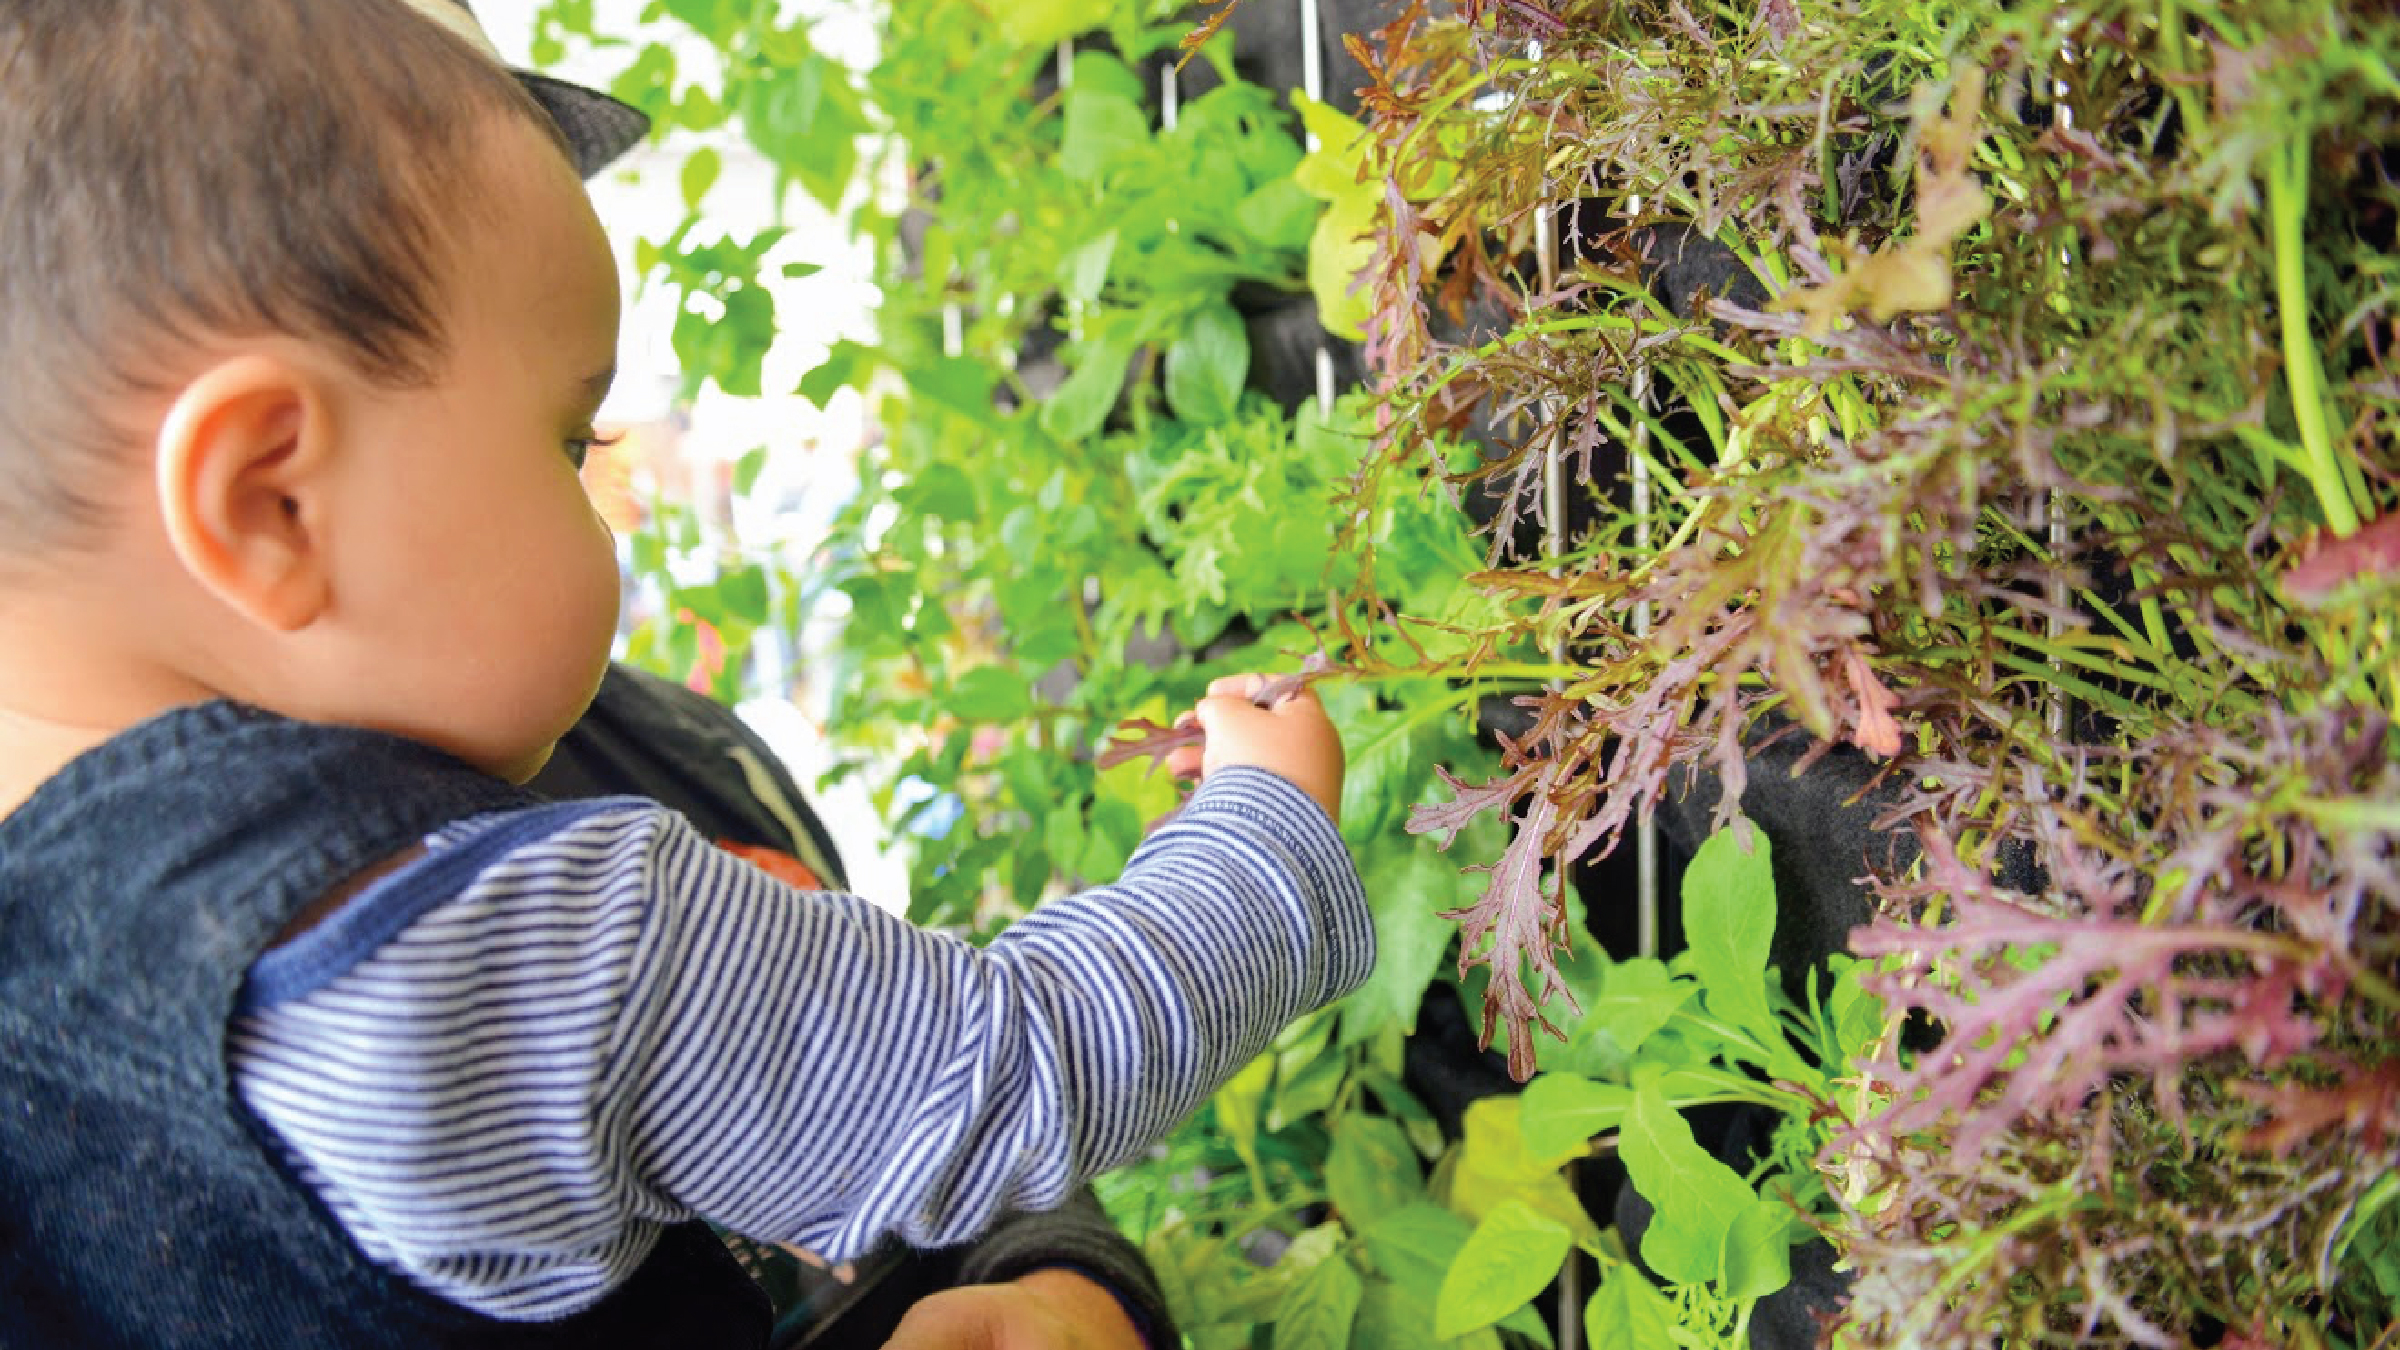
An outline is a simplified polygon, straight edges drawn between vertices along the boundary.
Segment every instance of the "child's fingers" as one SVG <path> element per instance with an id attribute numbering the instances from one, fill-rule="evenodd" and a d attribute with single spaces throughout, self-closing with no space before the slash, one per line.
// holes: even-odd
<path id="1" fill-rule="evenodd" d="M 1255 673 L 1237 673 L 1216 678 L 1211 682 L 1208 692 L 1210 696 L 1232 696 L 1244 698 L 1253 697 L 1258 689 L 1265 683 L 1265 677 Z"/>
<path id="2" fill-rule="evenodd" d="M 1165 766 L 1171 777 L 1179 779 L 1189 779 L 1198 776 L 1203 766 L 1205 751 L 1205 746 L 1195 744 L 1178 747 L 1168 753 L 1164 760 Z"/>
<path id="3" fill-rule="evenodd" d="M 1192 712 L 1205 733 L 1211 733 L 1232 719 L 1258 714 L 1262 711 L 1241 691 L 1213 693 L 1199 701 Z"/>
<path id="4" fill-rule="evenodd" d="M 1303 686 L 1269 707 L 1268 711 L 1277 716 L 1303 715 L 1320 718 L 1324 716 L 1320 700 L 1312 690 Z"/>

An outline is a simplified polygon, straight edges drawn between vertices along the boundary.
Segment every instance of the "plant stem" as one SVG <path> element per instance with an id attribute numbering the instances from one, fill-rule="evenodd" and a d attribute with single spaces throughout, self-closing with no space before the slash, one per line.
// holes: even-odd
<path id="1" fill-rule="evenodd" d="M 2158 13 L 2161 65 L 2172 75 L 2181 76 L 2189 70 L 2181 0 L 2162 0 Z M 2181 145 L 2207 144 L 2199 104 L 2189 84 L 2181 79 L 2170 79 L 2168 84 L 2182 116 Z"/>
<path id="2" fill-rule="evenodd" d="M 2183 687 L 2171 679 L 2146 669 L 2137 669 L 2107 658 L 2072 640 L 2055 640 L 2010 626 L 1993 625 L 1984 629 L 1994 636 L 2056 660 L 2082 666 L 2113 678 L 2181 697 L 2186 696 Z M 2132 643 L 2119 644 L 2129 653 L 2134 650 Z"/>
<path id="3" fill-rule="evenodd" d="M 2365 831 L 2400 832 L 2400 803 L 2359 800 L 2337 800 L 2305 799 L 2295 804 L 2301 813 L 2321 823 Z"/>
<path id="4" fill-rule="evenodd" d="M 1946 660 L 1972 660 L 1980 657 L 2056 686 L 2084 701 L 2106 709 L 2113 715 L 2130 723 L 2145 723 L 2157 715 L 2156 710 L 2142 707 L 2112 692 L 2063 672 L 2051 665 L 2006 652 L 1985 653 L 1958 646 L 1911 649 L 1897 654 L 1919 662 L 1931 663 Z"/>
<path id="5" fill-rule="evenodd" d="M 2354 534 L 2362 523 L 2341 469 L 2336 461 L 2323 403 L 2324 375 L 2308 321 L 2302 234 L 2308 195 L 2310 140 L 2304 136 L 2292 138 L 2269 157 L 2267 179 L 2275 268 L 2275 277 L 2287 386 L 2305 457 L 2302 468 L 2330 528 L 2338 538 Z"/>
<path id="6" fill-rule="evenodd" d="M 1967 1249 L 1920 1304 L 1920 1312 L 1937 1305 L 1983 1271 L 1997 1255 L 1997 1249 L 2007 1239 L 2066 1213 L 2091 1206 L 2097 1202 L 2071 1191 L 2063 1189 L 2040 1203 L 2029 1205 L 2003 1223 L 1978 1232 L 1967 1245 Z"/>
<path id="7" fill-rule="evenodd" d="M 2376 972 L 2362 965 L 2355 965 L 2348 972 L 2351 982 L 2371 1001 L 2379 1004 L 2392 1011 L 2400 1012 L 2400 989 L 2385 980 Z"/>

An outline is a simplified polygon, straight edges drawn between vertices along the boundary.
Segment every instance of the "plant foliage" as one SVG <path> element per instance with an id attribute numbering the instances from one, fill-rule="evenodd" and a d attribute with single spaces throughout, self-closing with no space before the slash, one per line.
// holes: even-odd
<path id="1" fill-rule="evenodd" d="M 1513 608 L 1492 649 L 1566 650 L 1575 670 L 1542 692 L 1498 773 L 1417 814 L 1414 828 L 1445 832 L 1487 810 L 1515 831 L 1467 932 L 1490 935 L 1491 1008 L 1521 1073 L 1561 991 L 1565 910 L 1543 869 L 1613 847 L 1686 765 L 1715 768 L 1738 811 L 1748 751 L 1776 728 L 1876 756 L 1898 798 L 1881 822 L 1917 847 L 1875 860 L 1882 917 L 1857 940 L 1874 994 L 1939 1037 L 1929 1049 L 1886 1035 L 1860 1061 L 1824 1164 L 1844 1214 L 1835 1232 L 1859 1271 L 1843 1334 L 1863 1344 L 2177 1344 L 2214 1326 L 2270 1343 L 2372 1342 L 2390 1314 L 2350 1301 L 2368 1197 L 2399 1157 L 2388 1089 L 2400 970 L 2395 613 L 2392 148 L 2400 131 L 2400 23 L 2385 6 L 2328 4 L 1658 4 L 1408 5 L 1372 39 L 1366 173 L 1383 185 L 1368 275 L 1384 434 L 1353 499 L 1474 480 L 1500 497 L 1480 585 Z M 1470 415 L 1515 431 L 1467 477 L 1423 447 Z M 1713 293 L 1676 293 L 1661 280 L 1691 247 L 1738 263 Z M 1565 244 L 1554 284 L 1534 256 L 1547 220 Z M 1557 460 L 1575 486 L 1563 503 L 1541 489 Z M 1520 520 L 1572 531 L 1529 548 Z M 2031 886 L 2001 884 L 2009 858 L 2031 861 Z M 1652 509 L 1631 509 L 1637 465 Z"/>

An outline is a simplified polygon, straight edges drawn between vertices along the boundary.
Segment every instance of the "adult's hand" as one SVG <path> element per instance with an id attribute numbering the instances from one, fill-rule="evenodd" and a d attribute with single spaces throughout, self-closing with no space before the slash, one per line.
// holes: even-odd
<path id="1" fill-rule="evenodd" d="M 884 1350 L 1146 1350 L 1144 1341 L 1119 1302 L 1106 1288 L 1076 1271 L 1055 1268 L 1034 1271 L 1009 1282 L 958 1287 L 926 1297 L 908 1311 Z"/>

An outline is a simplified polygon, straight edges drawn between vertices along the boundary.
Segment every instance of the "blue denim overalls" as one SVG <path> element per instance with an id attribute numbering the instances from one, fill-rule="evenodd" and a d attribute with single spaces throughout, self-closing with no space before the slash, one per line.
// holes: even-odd
<path id="1" fill-rule="evenodd" d="M 76 760 L 0 824 L 0 1346 L 12 1350 L 213 1350 L 218 1347 L 426 1350 L 436 1347 L 761 1347 L 770 1316 L 764 1297 L 703 1224 L 671 1228 L 632 1280 L 590 1311 L 561 1323 L 503 1323 L 454 1307 L 368 1260 L 287 1170 L 274 1143 L 236 1099 L 225 1063 L 226 1025 L 252 961 L 303 905 L 446 823 L 535 800 L 438 752 L 391 736 L 305 724 L 223 702 L 168 713 Z"/>

